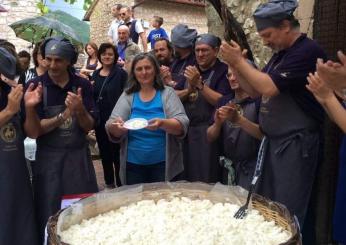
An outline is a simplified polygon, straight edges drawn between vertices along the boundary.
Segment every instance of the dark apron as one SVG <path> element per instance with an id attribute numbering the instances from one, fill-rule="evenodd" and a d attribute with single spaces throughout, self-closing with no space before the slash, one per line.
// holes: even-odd
<path id="1" fill-rule="evenodd" d="M 183 154 L 184 152 L 184 178 L 189 181 L 200 181 L 208 183 L 214 183 L 221 180 L 221 167 L 218 163 L 217 142 L 209 143 L 207 140 L 207 131 L 214 107 L 200 94 L 196 90 L 196 93 L 189 97 L 184 103 L 186 113 L 190 120 L 190 126 L 186 137 L 184 141 Z M 212 70 L 205 82 L 206 85 L 210 85 L 214 72 Z"/>
<path id="2" fill-rule="evenodd" d="M 34 194 L 39 226 L 39 230 L 42 237 L 46 223 L 49 217 L 54 214 L 60 209 L 61 201 L 63 195 L 88 193 L 94 193 L 98 191 L 96 177 L 91 158 L 85 133 L 79 126 L 76 118 L 73 117 L 66 120 L 64 124 L 48 133 L 37 138 L 37 146 L 36 161 L 33 168 L 34 180 Z M 65 105 L 53 106 L 47 106 L 47 90 L 44 86 L 44 110 L 45 118 L 51 118 L 64 111 Z"/>
<path id="3" fill-rule="evenodd" d="M 235 169 L 235 181 L 237 185 L 239 185 L 248 190 L 252 179 L 256 164 L 257 154 L 260 141 L 251 136 L 241 129 L 239 126 L 235 125 L 228 121 L 225 121 L 222 128 L 223 138 L 222 144 L 223 152 L 224 156 L 232 161 L 233 168 Z M 255 102 L 245 103 L 233 101 L 241 106 L 241 112 L 244 117 L 253 122 L 256 122 L 258 117 Z"/>
<path id="4" fill-rule="evenodd" d="M 0 245 L 34 245 L 38 244 L 37 229 L 35 220 L 33 199 L 29 176 L 24 155 L 24 139 L 19 117 L 17 114 L 6 124 L 0 128 L 0 202 L 1 206 L 0 217 Z"/>
<path id="5" fill-rule="evenodd" d="M 334 215 L 333 224 L 333 236 L 334 240 L 341 243 L 346 244 L 346 136 L 344 136 L 340 149 L 339 172 L 337 190 L 336 195 Z"/>
<path id="6" fill-rule="evenodd" d="M 262 176 L 258 185 L 258 193 L 274 201 L 282 203 L 289 209 L 292 214 L 296 215 L 302 227 L 307 209 L 314 180 L 318 161 L 319 139 L 318 125 L 308 116 L 301 109 L 289 93 L 281 93 L 273 98 L 262 98 L 259 117 L 260 127 L 268 139 L 267 150 L 263 167 Z"/>

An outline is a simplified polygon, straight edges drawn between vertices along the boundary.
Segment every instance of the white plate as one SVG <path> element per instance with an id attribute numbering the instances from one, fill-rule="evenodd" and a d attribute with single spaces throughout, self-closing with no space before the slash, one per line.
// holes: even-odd
<path id="1" fill-rule="evenodd" d="M 135 118 L 131 119 L 125 122 L 123 126 L 128 129 L 131 130 L 137 130 L 142 129 L 148 126 L 148 121 L 146 119 L 142 118 Z"/>

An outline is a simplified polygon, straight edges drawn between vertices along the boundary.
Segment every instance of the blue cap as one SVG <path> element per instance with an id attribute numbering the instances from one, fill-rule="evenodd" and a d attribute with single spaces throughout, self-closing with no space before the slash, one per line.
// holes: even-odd
<path id="1" fill-rule="evenodd" d="M 206 44 L 214 48 L 220 47 L 221 43 L 221 39 L 218 37 L 214 35 L 210 34 L 200 34 L 202 35 L 198 35 L 196 39 L 195 46 L 199 44 Z"/>
<path id="2" fill-rule="evenodd" d="M 195 29 L 191 29 L 187 27 L 189 26 L 182 24 L 178 24 L 172 29 L 171 34 L 171 39 L 172 43 L 175 47 L 182 48 L 188 48 L 193 47 L 195 39 L 196 39 L 197 35 L 197 31 Z"/>
<path id="3" fill-rule="evenodd" d="M 279 26 L 282 21 L 289 18 L 293 16 L 293 12 L 294 12 L 298 5 L 297 0 L 269 0 L 268 3 L 260 4 L 255 11 L 253 15 L 258 31 L 260 31 L 270 27 L 275 27 Z"/>
<path id="4" fill-rule="evenodd" d="M 12 80 L 15 78 L 16 72 L 16 58 L 8 51 L 5 48 L 1 47 L 0 48 L 0 73 L 4 75 L 7 78 Z"/>
<path id="5" fill-rule="evenodd" d="M 46 40 L 44 44 L 45 51 L 44 56 L 51 55 L 55 55 L 64 59 L 71 61 L 74 59 L 75 55 L 75 49 L 73 45 L 72 45 L 70 41 L 62 37 L 53 37 L 46 39 Z"/>

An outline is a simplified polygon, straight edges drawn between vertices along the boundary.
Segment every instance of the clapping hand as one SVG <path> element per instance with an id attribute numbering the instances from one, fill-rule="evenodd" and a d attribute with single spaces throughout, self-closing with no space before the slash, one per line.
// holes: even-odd
<path id="1" fill-rule="evenodd" d="M 309 83 L 306 86 L 308 90 L 312 92 L 315 97 L 318 101 L 318 102 L 322 104 L 326 102 L 326 101 L 334 96 L 333 91 L 332 89 L 328 87 L 324 81 L 319 75 L 316 71 L 313 75 L 311 72 L 307 78 L 307 79 Z"/>
<path id="2" fill-rule="evenodd" d="M 334 90 L 338 90 L 345 89 L 346 87 L 346 56 L 340 51 L 338 51 L 338 57 L 341 63 L 334 62 L 330 61 L 328 61 L 324 63 L 322 59 L 318 59 L 316 67 L 317 68 L 317 72 L 320 78 L 326 83 L 327 83 L 330 88 Z"/>
<path id="3" fill-rule="evenodd" d="M 18 85 L 15 87 L 13 87 L 8 95 L 8 101 L 7 105 L 5 109 L 6 110 L 12 115 L 16 114 L 20 109 L 21 102 L 23 95 L 23 87 L 22 85 Z"/>
<path id="4" fill-rule="evenodd" d="M 160 68 L 160 73 L 163 80 L 166 85 L 169 85 L 172 81 L 172 76 L 170 70 L 170 68 L 166 66 L 162 65 Z"/>
<path id="5" fill-rule="evenodd" d="M 77 89 L 77 94 L 76 94 L 72 92 L 68 92 L 68 94 L 65 100 L 65 104 L 71 113 L 72 114 L 82 112 L 84 108 L 82 96 L 82 89 L 80 88 Z"/>
<path id="6" fill-rule="evenodd" d="M 40 83 L 39 82 L 35 89 L 34 88 L 35 85 L 32 83 L 31 82 L 25 93 L 24 97 L 25 107 L 34 107 L 39 103 L 41 102 L 42 98 L 42 84 Z"/>
<path id="7" fill-rule="evenodd" d="M 223 61 L 229 65 L 232 66 L 236 65 L 242 58 L 243 60 L 245 55 L 246 57 L 247 50 L 242 51 L 241 47 L 234 41 L 232 39 L 230 43 L 223 41 L 221 46 L 220 49 L 220 56 Z"/>
<path id="8" fill-rule="evenodd" d="M 198 70 L 195 66 L 187 66 L 185 70 L 184 75 L 186 77 L 187 81 L 191 87 L 195 88 L 199 86 L 202 81 L 201 76 Z"/>

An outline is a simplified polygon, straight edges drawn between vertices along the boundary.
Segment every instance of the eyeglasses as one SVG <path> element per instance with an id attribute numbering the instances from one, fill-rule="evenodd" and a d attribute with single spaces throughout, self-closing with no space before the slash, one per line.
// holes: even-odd
<path id="1" fill-rule="evenodd" d="M 127 14 L 125 13 L 120 13 L 120 16 L 125 16 Z"/>

